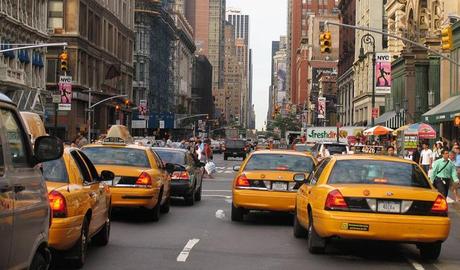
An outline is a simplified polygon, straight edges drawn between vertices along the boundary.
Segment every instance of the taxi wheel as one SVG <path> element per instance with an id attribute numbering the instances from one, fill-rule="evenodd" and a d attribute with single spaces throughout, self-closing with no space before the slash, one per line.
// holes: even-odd
<path id="1" fill-rule="evenodd" d="M 195 196 L 196 192 L 194 190 L 190 193 L 192 194 L 189 194 L 185 197 L 184 197 L 186 205 L 191 206 L 193 206 L 195 201 Z"/>
<path id="2" fill-rule="evenodd" d="M 170 197 L 168 197 L 163 204 L 162 206 L 161 204 L 160 212 L 163 213 L 169 213 L 170 209 L 170 205 L 171 201 Z"/>
<path id="3" fill-rule="evenodd" d="M 233 203 L 232 202 L 231 215 L 231 220 L 234 221 L 239 222 L 243 221 L 244 217 L 244 209 L 236 207 L 235 207 Z"/>
<path id="4" fill-rule="evenodd" d="M 149 210 L 148 211 L 148 219 L 155 222 L 159 221 L 160 217 L 161 199 L 158 199 L 158 201 L 154 208 Z M 163 197 L 162 196 L 162 194 L 160 194 L 159 198 Z"/>
<path id="5" fill-rule="evenodd" d="M 33 258 L 32 262 L 29 269 L 32 270 L 46 270 L 48 269 L 50 265 L 48 261 L 46 259 L 42 252 L 38 251 L 37 251 Z"/>
<path id="6" fill-rule="evenodd" d="M 294 216 L 293 233 L 295 238 L 303 238 L 307 237 L 307 234 L 308 232 L 305 228 L 301 227 L 303 226 L 299 223 L 297 215 L 295 212 Z"/>
<path id="7" fill-rule="evenodd" d="M 102 229 L 93 237 L 92 241 L 94 241 L 96 245 L 102 246 L 106 246 L 109 242 L 110 235 L 111 223 L 110 216 L 108 216 L 106 221 Z"/>
<path id="8" fill-rule="evenodd" d="M 320 254 L 324 253 L 326 246 L 326 240 L 318 235 L 314 227 L 313 223 L 313 219 L 310 212 L 309 216 L 308 235 L 308 239 L 307 244 L 309 252 L 313 254 Z"/>
<path id="9" fill-rule="evenodd" d="M 85 218 L 82 225 L 82 229 L 79 241 L 77 243 L 74 247 L 75 258 L 73 261 L 74 266 L 77 268 L 82 268 L 85 263 L 86 259 L 86 256 L 88 245 L 89 240 L 88 235 L 88 231 L 89 223 L 88 218 Z"/>
<path id="10" fill-rule="evenodd" d="M 429 244 L 424 243 L 419 245 L 418 245 L 422 259 L 428 261 L 433 261 L 437 260 L 440 255 L 441 251 L 442 244 L 440 243 L 427 243 Z"/>

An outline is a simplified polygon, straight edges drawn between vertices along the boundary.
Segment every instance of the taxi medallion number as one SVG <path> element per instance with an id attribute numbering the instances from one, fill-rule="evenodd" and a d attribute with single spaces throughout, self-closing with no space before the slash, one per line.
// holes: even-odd
<path id="1" fill-rule="evenodd" d="M 273 182 L 272 185 L 272 190 L 279 191 L 286 191 L 287 189 L 287 183 L 285 182 Z"/>
<path id="2" fill-rule="evenodd" d="M 401 206 L 400 202 L 390 201 L 378 201 L 377 211 L 379 212 L 392 213 L 400 213 L 401 211 Z"/>

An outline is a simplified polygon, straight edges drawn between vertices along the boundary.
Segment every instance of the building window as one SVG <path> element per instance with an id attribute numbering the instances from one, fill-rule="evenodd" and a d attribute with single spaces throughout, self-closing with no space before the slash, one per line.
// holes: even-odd
<path id="1" fill-rule="evenodd" d="M 48 4 L 48 27 L 54 30 L 55 29 L 62 29 L 63 27 L 63 0 L 50 0 Z"/>

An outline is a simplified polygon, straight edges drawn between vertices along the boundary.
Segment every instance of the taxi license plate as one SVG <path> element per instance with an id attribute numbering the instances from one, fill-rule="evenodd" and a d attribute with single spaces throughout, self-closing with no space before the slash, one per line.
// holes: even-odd
<path id="1" fill-rule="evenodd" d="M 273 182 L 272 185 L 272 190 L 281 191 L 286 191 L 287 189 L 287 183 L 285 182 Z"/>
<path id="2" fill-rule="evenodd" d="M 233 152 L 233 155 L 237 155 L 237 153 L 235 152 Z"/>
<path id="3" fill-rule="evenodd" d="M 400 213 L 401 211 L 401 204 L 400 202 L 390 201 L 378 201 L 377 210 L 377 212 L 394 213 Z"/>

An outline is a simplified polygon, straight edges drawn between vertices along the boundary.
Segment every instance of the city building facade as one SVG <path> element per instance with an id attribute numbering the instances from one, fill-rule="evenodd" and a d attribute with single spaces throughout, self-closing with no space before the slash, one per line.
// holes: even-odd
<path id="1" fill-rule="evenodd" d="M 38 113 L 45 117 L 46 85 L 46 48 L 38 48 L 36 49 L 30 49 L 0 53 L 0 91 L 6 94 L 17 104 L 19 109 L 23 111 L 30 111 Z M 48 0 L 32 1 L 33 0 L 26 1 L 26 6 L 20 5 L 18 1 L 12 1 L 0 0 L 0 39 L 1 49 L 6 49 L 18 47 L 11 44 L 34 44 L 45 43 L 49 40 L 47 23 Z"/>
<path id="2" fill-rule="evenodd" d="M 202 55 L 197 55 L 194 57 L 193 66 L 192 89 L 192 101 L 191 114 L 203 114 L 214 115 L 214 99 L 212 93 L 212 66 L 206 56 Z"/>
<path id="3" fill-rule="evenodd" d="M 131 111 L 130 106 L 122 106 L 120 111 L 116 112 L 116 104 L 123 104 L 123 99 L 114 100 L 102 104 L 94 108 L 92 112 L 93 123 L 88 123 L 86 110 L 90 102 L 93 104 L 106 98 L 118 95 L 126 95 L 126 99 L 132 100 L 133 66 L 133 51 L 135 38 L 134 31 L 134 16 L 135 0 L 120 1 L 98 0 L 49 0 L 48 31 L 51 37 L 49 42 L 68 42 L 68 69 L 65 75 L 72 76 L 72 94 L 70 111 L 59 111 L 55 122 L 56 112 L 50 99 L 47 103 L 47 111 L 50 112 L 46 118 L 45 124 L 48 129 L 54 129 L 54 133 L 64 139 L 73 140 L 78 132 L 87 132 L 90 124 L 93 138 L 106 132 L 110 125 L 117 123 L 130 125 Z M 54 94 L 59 94 L 58 87 L 59 76 L 65 73 L 60 69 L 58 58 L 63 48 L 47 48 L 47 71 L 46 88 Z M 92 95 L 88 95 L 87 90 L 93 91 Z"/>
<path id="4" fill-rule="evenodd" d="M 343 126 L 349 126 L 353 125 L 353 117 L 354 112 L 353 108 L 354 88 L 354 71 L 353 66 L 355 59 L 355 30 L 348 28 L 340 28 L 339 43 L 339 56 L 337 82 L 338 92 L 339 116 L 340 121 Z M 338 7 L 340 11 L 340 19 L 343 24 L 355 25 L 356 21 L 356 0 L 340 0 Z"/>

